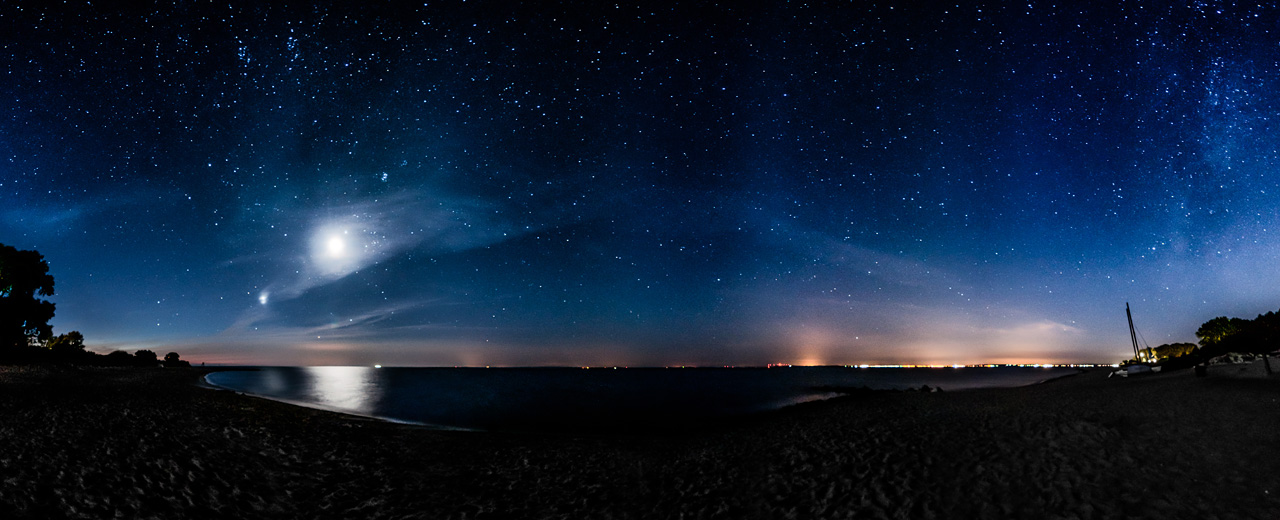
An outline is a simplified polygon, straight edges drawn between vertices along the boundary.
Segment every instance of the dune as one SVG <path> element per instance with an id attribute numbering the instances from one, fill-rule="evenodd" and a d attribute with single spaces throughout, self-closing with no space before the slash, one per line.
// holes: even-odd
<path id="1" fill-rule="evenodd" d="M 91 369 L 0 367 L 0 516 L 8 518 L 227 518 L 1275 518 L 1280 516 L 1280 474 L 1272 466 L 1280 457 L 1280 376 L 1267 378 L 1257 364 L 1212 366 L 1208 377 L 1196 378 L 1190 370 L 1120 380 L 1100 369 L 1030 387 L 935 393 L 899 392 L 870 393 L 801 405 L 691 431 L 616 435 L 550 435 L 441 431 L 308 409 L 199 386 L 200 369 Z"/>

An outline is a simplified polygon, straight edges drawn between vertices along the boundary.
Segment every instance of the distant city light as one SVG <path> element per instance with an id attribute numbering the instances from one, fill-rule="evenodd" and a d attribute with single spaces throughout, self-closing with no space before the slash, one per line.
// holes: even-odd
<path id="1" fill-rule="evenodd" d="M 798 368 L 809 368 L 836 367 L 865 369 L 880 368 L 917 369 L 921 368 L 944 369 L 1016 367 L 1023 368 L 1079 368 L 1114 367 L 1120 365 L 1108 364 L 1065 364 L 1043 363 L 961 364 L 859 364 L 837 365 L 804 365 L 784 363 L 769 363 L 764 365 L 723 365 L 708 367 L 693 365 L 669 365 L 662 368 Z M 612 369 L 625 368 L 631 368 L 627 366 L 622 367 L 610 365 L 595 366 L 581 365 L 576 368 L 587 370 L 594 368 Z"/>

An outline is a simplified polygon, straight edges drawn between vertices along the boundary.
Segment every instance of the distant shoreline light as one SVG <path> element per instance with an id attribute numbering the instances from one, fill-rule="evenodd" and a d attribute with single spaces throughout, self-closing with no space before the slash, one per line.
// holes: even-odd
<path id="1" fill-rule="evenodd" d="M 839 365 L 850 368 L 987 368 L 1010 367 L 1033 368 L 1091 368 L 1105 366 L 1114 366 L 1110 364 L 1068 364 L 1038 363 L 1026 364 L 1006 363 L 1004 364 L 973 364 L 969 365 L 961 364 L 873 364 Z"/>
<path id="2" fill-rule="evenodd" d="M 674 369 L 721 368 L 725 369 L 782 368 L 836 368 L 869 369 L 884 368 L 935 369 L 986 368 L 1016 367 L 1021 368 L 1098 368 L 1107 367 L 1114 368 L 1121 365 L 1114 363 L 1066 363 L 1062 364 L 1044 363 L 1019 364 L 1013 363 L 999 364 L 872 364 L 822 365 L 804 365 L 780 363 L 762 365 L 685 365 L 649 366 L 601 365 L 597 366 L 581 365 L 577 366 L 567 365 L 515 365 L 511 366 L 475 365 L 453 365 L 451 368 L 575 368 L 584 370 L 595 369 Z M 257 366 L 231 363 L 210 363 L 209 366 Z M 450 366 L 407 365 L 404 367 L 439 368 L 450 368 Z M 382 364 L 375 364 L 370 368 L 384 368 Z M 353 366 L 351 365 L 316 365 L 320 366 Z"/>
<path id="3" fill-rule="evenodd" d="M 852 364 L 830 365 L 807 365 L 784 363 L 771 363 L 764 365 L 732 365 L 710 366 L 686 365 L 669 365 L 661 368 L 789 368 L 836 367 L 866 369 L 875 368 L 949 368 L 953 369 L 966 368 L 991 368 L 1008 367 L 1031 368 L 1081 368 L 1114 367 L 1118 365 L 1107 363 L 999 363 L 977 364 Z M 599 368 L 610 368 L 606 367 L 581 366 L 582 369 Z"/>

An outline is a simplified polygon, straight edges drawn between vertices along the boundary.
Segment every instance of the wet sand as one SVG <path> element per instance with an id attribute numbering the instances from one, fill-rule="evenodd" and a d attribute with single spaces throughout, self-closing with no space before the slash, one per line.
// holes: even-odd
<path id="1" fill-rule="evenodd" d="M 1259 364 L 1212 367 L 1208 378 L 1195 378 L 1190 370 L 1121 380 L 1098 370 L 1032 387 L 937 393 L 883 392 L 818 402 L 687 432 L 583 436 L 437 431 L 314 410 L 196 386 L 203 373 L 196 369 L 132 369 L 0 368 L 0 518 L 29 518 L 1057 518 L 1279 518 L 1280 507 L 1280 376 L 1266 378 Z"/>

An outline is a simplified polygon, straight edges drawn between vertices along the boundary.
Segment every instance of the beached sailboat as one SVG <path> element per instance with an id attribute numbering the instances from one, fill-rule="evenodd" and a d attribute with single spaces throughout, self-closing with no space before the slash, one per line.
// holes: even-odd
<path id="1" fill-rule="evenodd" d="M 1145 352 L 1139 346 L 1138 339 L 1132 316 L 1128 302 L 1126 302 L 1126 314 L 1128 321 L 1129 329 L 1134 355 L 1134 363 L 1122 367 L 1110 374 L 1125 377 L 1133 375 L 1147 374 L 1161 371 L 1161 367 L 1153 363 L 1154 356 L 1150 347 L 1146 347 Z"/>

